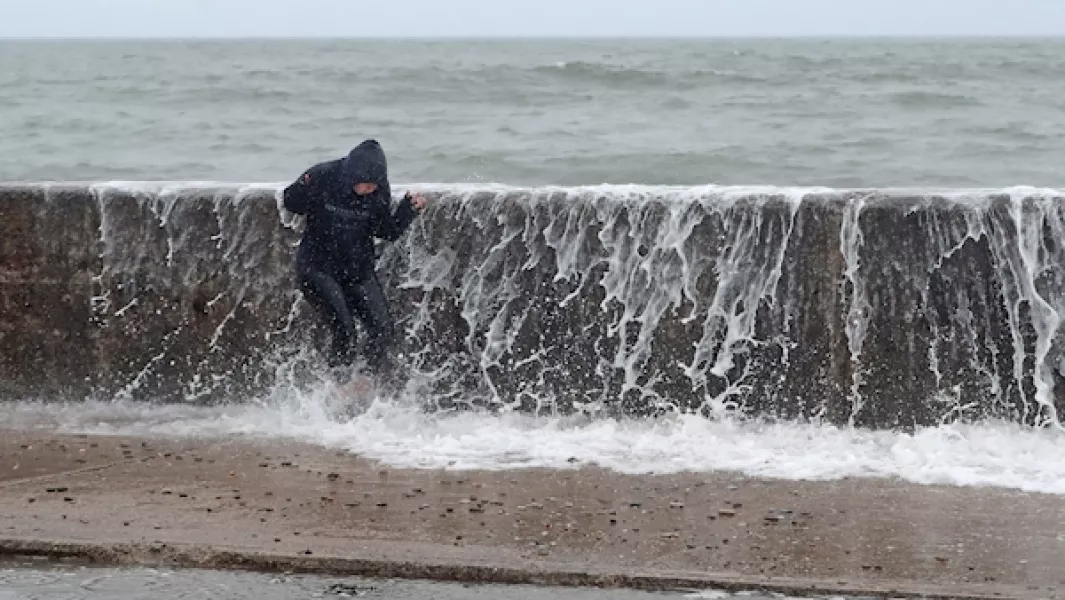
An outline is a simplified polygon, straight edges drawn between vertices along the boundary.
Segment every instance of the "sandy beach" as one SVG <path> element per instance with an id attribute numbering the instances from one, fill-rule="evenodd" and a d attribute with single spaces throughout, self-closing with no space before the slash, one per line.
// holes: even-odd
<path id="1" fill-rule="evenodd" d="M 567 471 L 527 470 L 485 471 L 403 470 L 386 467 L 347 453 L 279 440 L 112 437 L 5 431 L 0 442 L 0 554 L 83 558 L 107 564 L 158 564 L 487 582 L 609 586 L 655 589 L 692 588 L 755 589 L 796 594 L 824 593 L 965 598 L 1065 598 L 1065 498 L 991 488 L 922 486 L 885 479 L 850 479 L 828 482 L 761 480 L 728 473 L 630 476 L 584 466 Z"/>

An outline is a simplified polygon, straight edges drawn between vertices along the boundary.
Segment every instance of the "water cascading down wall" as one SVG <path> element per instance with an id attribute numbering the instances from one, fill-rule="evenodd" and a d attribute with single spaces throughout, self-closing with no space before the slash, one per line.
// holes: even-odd
<path id="1" fill-rule="evenodd" d="M 513 408 L 543 414 L 582 411 L 613 416 L 650 416 L 672 411 L 818 421 L 872 428 L 908 428 L 958 420 L 1003 419 L 1032 426 L 1059 426 L 1065 405 L 1065 202 L 1057 191 L 1025 189 L 940 193 L 870 190 L 609 187 L 525 188 L 430 188 L 431 205 L 401 240 L 384 247 L 378 270 L 399 325 L 403 358 L 428 409 Z M 149 401 L 219 402 L 257 398 L 299 369 L 315 373 L 324 335 L 294 287 L 290 266 L 302 222 L 279 209 L 278 186 L 48 185 L 0 185 L 0 397 L 7 399 L 126 398 Z"/>

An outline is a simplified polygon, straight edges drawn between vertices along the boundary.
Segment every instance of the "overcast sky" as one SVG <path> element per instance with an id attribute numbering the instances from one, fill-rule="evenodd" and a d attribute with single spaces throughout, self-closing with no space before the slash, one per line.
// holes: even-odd
<path id="1" fill-rule="evenodd" d="M 1065 35 L 1065 0 L 375 0 L 0 0 L 0 37 L 253 37 L 504 36 L 720 36 L 895 35 Z"/>

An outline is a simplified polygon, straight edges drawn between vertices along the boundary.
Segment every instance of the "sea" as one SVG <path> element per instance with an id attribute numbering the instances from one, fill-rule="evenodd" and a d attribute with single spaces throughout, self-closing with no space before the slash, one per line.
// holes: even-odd
<path id="1" fill-rule="evenodd" d="M 391 179 L 400 184 L 575 186 L 587 185 L 932 188 L 1065 188 L 1065 40 L 1059 39 L 778 39 L 308 40 L 0 41 L 0 182 L 216 182 L 285 185 L 315 162 L 339 157 L 365 138 L 378 139 L 388 154 Z M 875 431 L 810 423 L 746 423 L 686 415 L 646 421 L 602 419 L 586 422 L 522 414 L 433 415 L 384 402 L 350 420 L 336 419 L 312 395 L 273 402 L 209 407 L 95 400 L 78 403 L 0 402 L 0 421 L 12 426 L 151 435 L 273 435 L 342 447 L 399 467 L 456 469 L 567 468 L 573 457 L 627 473 L 728 470 L 769 478 L 826 480 L 855 476 L 892 477 L 920 484 L 989 486 L 1065 495 L 1065 441 L 1060 427 L 1032 428 L 1014 423 L 947 424 L 910 431 Z"/>
<path id="2" fill-rule="evenodd" d="M 1061 186 L 1065 178 L 1060 161 L 1065 141 L 1065 39 L 887 39 L 571 40 L 0 41 L 0 180 L 192 180 L 266 182 L 293 180 L 311 163 L 340 155 L 365 137 L 378 138 L 389 155 L 392 178 L 400 182 L 503 183 L 520 185 L 647 184 L 703 184 L 856 187 L 950 187 Z"/>

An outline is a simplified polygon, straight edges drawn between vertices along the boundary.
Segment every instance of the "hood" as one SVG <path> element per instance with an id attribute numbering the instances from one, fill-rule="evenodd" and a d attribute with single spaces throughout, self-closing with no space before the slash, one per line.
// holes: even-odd
<path id="1" fill-rule="evenodd" d="M 344 161 L 343 170 L 347 186 L 350 187 L 357 183 L 375 183 L 382 187 L 388 184 L 387 163 L 385 154 L 377 140 L 368 139 L 352 149 Z"/>

